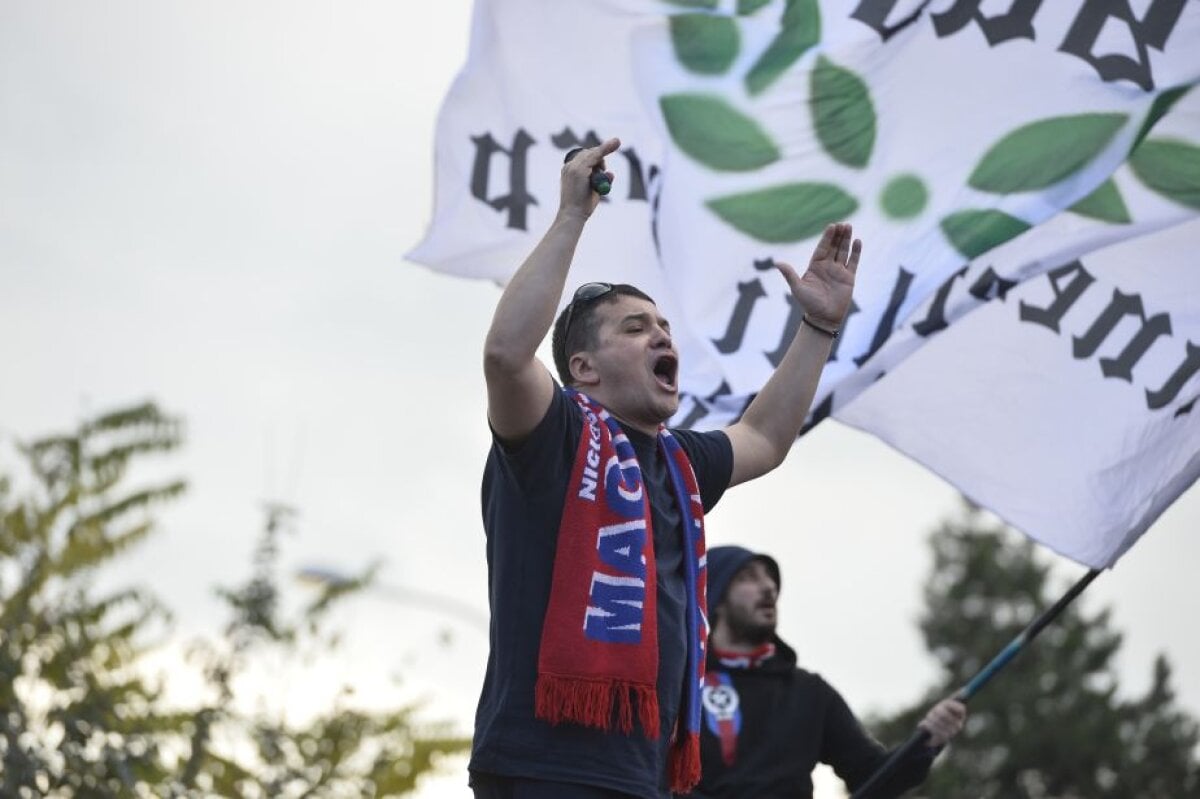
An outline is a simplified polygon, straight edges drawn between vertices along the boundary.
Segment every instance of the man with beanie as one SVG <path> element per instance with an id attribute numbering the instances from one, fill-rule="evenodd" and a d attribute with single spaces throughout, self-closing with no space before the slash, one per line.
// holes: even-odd
<path id="1" fill-rule="evenodd" d="M 780 569 L 774 558 L 737 546 L 719 546 L 708 550 L 708 615 L 711 627 L 709 654 L 703 691 L 702 778 L 690 799 L 798 799 L 812 796 L 811 772 L 818 762 L 829 764 L 852 791 L 860 787 L 891 754 L 867 734 L 837 691 L 816 674 L 797 667 L 796 653 L 776 635 Z M 953 698 L 936 703 L 919 725 L 930 733 L 929 744 L 906 760 L 873 798 L 896 797 L 924 780 L 935 757 L 948 740 L 961 731 L 966 717 L 966 706 Z"/>

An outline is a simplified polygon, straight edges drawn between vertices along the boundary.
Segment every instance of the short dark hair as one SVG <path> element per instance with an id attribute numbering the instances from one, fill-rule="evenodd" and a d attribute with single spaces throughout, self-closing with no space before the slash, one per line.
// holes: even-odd
<path id="1" fill-rule="evenodd" d="M 562 385 L 569 386 L 574 382 L 569 369 L 570 356 L 579 351 L 594 348 L 598 343 L 596 338 L 599 328 L 595 312 L 601 305 L 614 301 L 618 296 L 631 296 L 654 303 L 653 299 L 639 289 L 629 284 L 613 284 L 612 290 L 595 299 L 568 303 L 559 314 L 554 324 L 552 336 L 552 352 L 556 370 Z M 571 322 L 569 336 L 565 330 L 569 314 Z"/>

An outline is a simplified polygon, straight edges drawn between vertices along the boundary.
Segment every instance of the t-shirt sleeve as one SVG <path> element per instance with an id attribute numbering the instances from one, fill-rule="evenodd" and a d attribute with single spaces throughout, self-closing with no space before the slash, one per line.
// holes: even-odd
<path id="1" fill-rule="evenodd" d="M 709 512 L 719 501 L 729 484 L 732 475 L 733 457 L 731 444 L 727 435 L 721 430 L 702 432 L 686 430 L 671 430 L 689 458 L 697 479 L 705 512 Z"/>
<path id="2" fill-rule="evenodd" d="M 572 464 L 582 429 L 582 415 L 578 405 L 556 386 L 555 392 L 545 415 L 530 434 L 519 442 L 508 442 L 501 439 L 492 429 L 493 451 L 525 488 L 535 492 L 546 484 L 545 476 L 548 470 L 561 469 L 563 463 Z"/>

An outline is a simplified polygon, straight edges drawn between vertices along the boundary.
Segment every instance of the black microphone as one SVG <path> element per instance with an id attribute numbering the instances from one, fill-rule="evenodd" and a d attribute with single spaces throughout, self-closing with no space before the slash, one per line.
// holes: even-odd
<path id="1" fill-rule="evenodd" d="M 590 184 L 593 190 L 602 196 L 607 195 L 611 190 L 611 183 L 604 171 L 599 166 L 595 166 L 590 177 Z M 564 164 L 570 161 L 579 153 L 585 148 L 577 147 L 568 151 L 564 159 Z"/>

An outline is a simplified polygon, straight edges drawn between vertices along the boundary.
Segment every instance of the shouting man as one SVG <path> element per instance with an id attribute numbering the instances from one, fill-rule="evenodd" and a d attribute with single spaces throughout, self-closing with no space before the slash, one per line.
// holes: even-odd
<path id="1" fill-rule="evenodd" d="M 492 446 L 485 469 L 482 494 L 491 608 L 490 654 L 478 708 L 470 770 L 476 799 L 641 797 L 656 799 L 689 789 L 699 778 L 700 685 L 706 658 L 704 515 L 729 487 L 757 477 L 780 465 L 799 432 L 839 327 L 849 308 L 861 247 L 848 224 L 829 225 L 802 276 L 785 263 L 777 265 L 805 316 L 782 362 L 737 423 L 720 432 L 697 433 L 663 426 L 679 407 L 679 359 L 668 323 L 649 296 L 628 284 L 584 283 L 555 319 L 577 243 L 600 198 L 590 186 L 593 173 L 604 174 L 604 158 L 620 146 L 612 138 L 570 160 L 562 169 L 560 203 L 554 222 L 505 288 L 495 311 L 483 351 Z M 552 348 L 561 388 L 534 353 L 553 324 Z"/>

